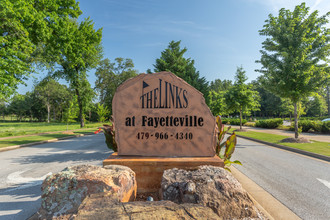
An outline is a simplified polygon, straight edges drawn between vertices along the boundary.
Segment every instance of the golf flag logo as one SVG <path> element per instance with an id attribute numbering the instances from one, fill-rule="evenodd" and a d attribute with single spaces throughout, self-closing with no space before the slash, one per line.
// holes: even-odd
<path id="1" fill-rule="evenodd" d="M 147 84 L 144 80 L 143 82 L 143 89 L 149 86 L 149 84 Z"/>

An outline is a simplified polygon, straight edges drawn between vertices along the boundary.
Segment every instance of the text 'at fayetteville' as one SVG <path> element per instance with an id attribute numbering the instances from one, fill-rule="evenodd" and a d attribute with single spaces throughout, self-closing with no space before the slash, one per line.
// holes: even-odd
<path id="1" fill-rule="evenodd" d="M 204 120 L 202 117 L 185 115 L 184 117 L 167 116 L 165 117 L 154 117 L 142 116 L 142 127 L 147 127 L 145 126 L 157 128 L 158 126 L 163 127 L 179 127 L 177 126 L 184 127 L 202 127 L 204 124 Z M 131 117 L 126 117 L 126 120 L 125 125 L 128 126 L 135 126 L 136 122 L 135 121 L 135 116 Z"/>

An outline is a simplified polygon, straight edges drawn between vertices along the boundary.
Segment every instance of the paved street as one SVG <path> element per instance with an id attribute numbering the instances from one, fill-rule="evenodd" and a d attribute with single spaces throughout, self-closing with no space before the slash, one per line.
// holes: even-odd
<path id="1" fill-rule="evenodd" d="M 330 219 L 330 164 L 326 162 L 313 159 L 300 155 L 239 138 L 237 148 L 232 159 L 239 159 L 243 164 L 243 166 L 235 166 L 242 172 L 279 200 L 299 216 L 304 219 Z M 101 165 L 102 160 L 109 156 L 110 152 L 105 145 L 103 134 L 88 136 L 28 147 L 0 153 L 1 168 L 0 171 L 0 220 L 17 219 L 26 219 L 36 212 L 40 205 L 40 185 L 47 174 L 54 173 L 60 171 L 65 167 L 80 164 L 90 164 Z"/>
<path id="2" fill-rule="evenodd" d="M 0 171 L 0 220 L 21 219 L 26 219 L 36 212 L 40 206 L 40 196 L 41 194 L 40 187 L 43 180 L 48 174 L 58 172 L 68 166 L 80 164 L 86 164 L 101 165 L 103 160 L 109 156 L 110 152 L 106 146 L 105 139 L 103 134 L 96 134 L 98 135 L 87 136 L 59 141 L 59 142 L 43 144 L 4 152 L 0 153 L 1 168 Z"/>
<path id="3" fill-rule="evenodd" d="M 236 150 L 232 158 L 234 160 L 238 159 L 242 162 L 243 166 L 234 166 L 255 182 L 303 219 L 310 220 L 326 220 L 330 219 L 330 163 L 314 159 L 290 152 L 271 147 L 265 145 L 239 138 Z"/>

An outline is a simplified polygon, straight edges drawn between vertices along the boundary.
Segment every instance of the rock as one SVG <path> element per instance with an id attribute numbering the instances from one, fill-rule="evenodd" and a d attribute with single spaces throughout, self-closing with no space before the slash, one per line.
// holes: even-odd
<path id="1" fill-rule="evenodd" d="M 169 72 L 161 72 L 150 74 L 141 74 L 122 83 L 117 89 L 112 102 L 112 108 L 114 123 L 116 127 L 115 138 L 118 148 L 118 156 L 130 155 L 134 156 L 179 157 L 211 157 L 215 156 L 216 136 L 215 130 L 216 126 L 216 120 L 206 103 L 202 93 L 174 74 Z"/>
<path id="2" fill-rule="evenodd" d="M 78 220 L 93 219 L 117 219 L 122 220 L 127 219 L 169 219 L 173 220 L 178 219 L 220 219 L 210 208 L 206 207 L 196 204 L 177 204 L 170 201 L 139 202 L 120 203 L 111 199 L 108 195 L 102 194 L 94 194 L 87 197 L 79 208 L 78 214 L 74 218 Z"/>
<path id="3" fill-rule="evenodd" d="M 135 197 L 136 197 L 137 185 L 135 178 L 135 173 L 128 167 L 116 165 L 109 165 L 104 168 L 90 165 L 77 165 L 79 166 L 69 167 L 58 173 L 48 176 L 44 181 L 42 185 L 42 202 L 40 211 L 41 217 L 45 215 L 49 218 L 56 216 L 68 215 L 76 213 L 81 203 L 85 198 L 86 196 L 97 193 L 107 193 L 112 195 L 111 198 L 116 201 L 123 202 L 134 201 Z"/>
<path id="4" fill-rule="evenodd" d="M 164 200 L 169 200 L 180 204 L 185 203 L 194 203 L 210 207 L 210 208 L 222 218 L 227 219 L 258 218 L 258 214 L 253 202 L 247 193 L 242 187 L 240 183 L 233 177 L 231 173 L 220 167 L 208 166 L 200 166 L 198 170 L 189 171 L 177 169 L 177 168 L 166 170 L 164 172 L 161 185 L 162 196 Z"/>

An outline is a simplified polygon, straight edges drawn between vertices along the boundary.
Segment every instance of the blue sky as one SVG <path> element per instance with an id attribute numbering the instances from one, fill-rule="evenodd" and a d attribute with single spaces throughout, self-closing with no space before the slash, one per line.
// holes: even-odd
<path id="1" fill-rule="evenodd" d="M 270 13 L 277 15 L 280 8 L 292 9 L 303 1 L 291 0 L 190 0 L 87 0 L 81 0 L 79 5 L 84 14 L 80 18 L 90 17 L 95 23 L 95 28 L 103 28 L 103 37 L 102 42 L 104 49 L 104 58 L 109 58 L 112 62 L 116 57 L 131 58 L 135 64 L 135 68 L 141 73 L 145 72 L 149 67 L 152 71 L 156 59 L 160 57 L 162 51 L 167 48 L 168 44 L 171 40 L 181 40 L 181 46 L 189 49 L 184 56 L 194 59 L 196 68 L 209 82 L 218 79 L 226 79 L 233 80 L 237 66 L 243 66 L 250 81 L 256 79 L 259 75 L 255 70 L 261 67 L 254 62 L 260 58 L 261 43 L 265 39 L 257 32 L 262 28 L 267 17 Z M 325 0 L 310 0 L 305 3 L 313 10 L 319 10 L 321 16 L 330 10 L 330 4 Z M 18 92 L 22 94 L 32 89 L 33 83 L 32 77 L 27 83 L 28 87 L 20 86 Z M 93 87 L 95 82 L 95 70 L 90 70 L 88 79 Z M 42 73 L 34 76 L 39 80 L 46 75 Z"/>

